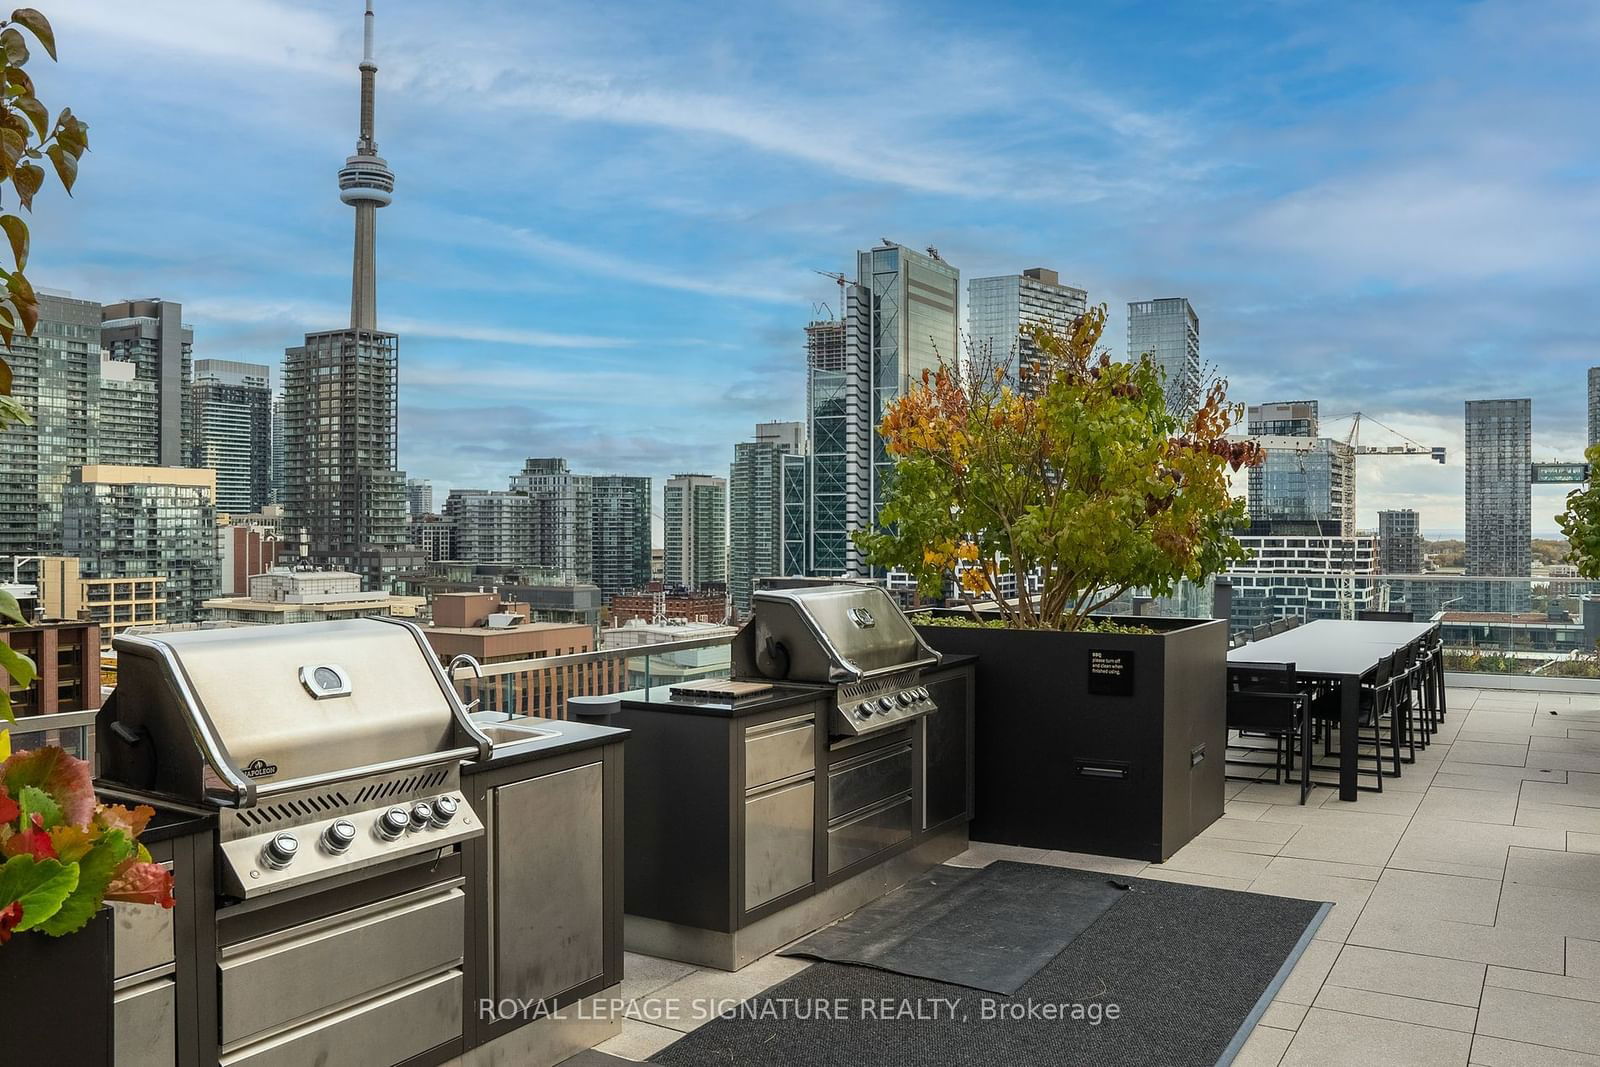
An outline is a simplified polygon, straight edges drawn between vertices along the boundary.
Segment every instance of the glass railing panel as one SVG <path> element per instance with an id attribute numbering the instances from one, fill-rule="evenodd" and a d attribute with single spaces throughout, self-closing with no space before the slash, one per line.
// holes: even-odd
<path id="1" fill-rule="evenodd" d="M 459 696 L 475 712 L 489 712 L 501 717 L 567 718 L 566 701 L 573 696 L 607 695 L 651 687 L 669 686 L 685 681 L 728 676 L 731 663 L 731 647 L 727 635 L 700 641 L 676 641 L 653 645 L 634 646 L 484 665 L 484 677 L 479 681 L 467 670 L 458 671 L 454 684 Z"/>

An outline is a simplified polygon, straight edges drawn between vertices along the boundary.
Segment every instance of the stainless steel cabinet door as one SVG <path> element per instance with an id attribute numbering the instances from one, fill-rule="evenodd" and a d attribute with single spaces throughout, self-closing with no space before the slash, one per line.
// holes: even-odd
<path id="1" fill-rule="evenodd" d="M 586 765 L 492 789 L 491 874 L 493 881 L 492 974 L 496 998 L 547 999 L 602 974 L 604 967 L 604 917 L 603 782 L 602 763 Z"/>
<path id="2" fill-rule="evenodd" d="M 745 802 L 744 907 L 747 911 L 810 883 L 813 877 L 813 834 L 815 786 L 811 778 L 800 782 L 750 794 Z"/>

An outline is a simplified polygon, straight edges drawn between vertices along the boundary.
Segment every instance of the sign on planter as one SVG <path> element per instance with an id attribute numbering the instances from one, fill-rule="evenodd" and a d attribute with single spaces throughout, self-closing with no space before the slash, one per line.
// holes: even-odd
<path id="1" fill-rule="evenodd" d="M 1090 649 L 1088 654 L 1087 693 L 1094 695 L 1110 695 L 1133 696 L 1134 678 L 1134 653 L 1129 650 L 1106 650 Z"/>

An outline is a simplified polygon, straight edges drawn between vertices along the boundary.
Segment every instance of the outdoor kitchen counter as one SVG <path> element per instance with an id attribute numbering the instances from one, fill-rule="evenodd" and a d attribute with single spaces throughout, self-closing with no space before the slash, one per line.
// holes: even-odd
<path id="1" fill-rule="evenodd" d="M 503 723 L 514 728 L 526 728 L 549 733 L 554 736 L 531 736 L 525 739 L 497 741 L 489 758 L 482 761 L 469 761 L 463 764 L 463 773 L 469 775 L 502 768 L 529 761 L 546 759 L 556 755 L 575 752 L 618 742 L 627 736 L 627 730 L 572 721 L 524 717 L 509 720 L 484 716 L 474 719 L 480 729 Z"/>
<path id="2" fill-rule="evenodd" d="M 817 690 L 796 689 L 780 683 L 772 695 L 741 702 L 735 705 L 714 703 L 692 703 L 672 699 L 670 686 L 665 685 L 623 692 L 618 695 L 624 706 L 648 706 L 651 710 L 693 715 L 704 715 L 728 718 L 745 718 L 810 703 L 818 698 Z M 977 662 L 977 656 L 946 654 L 932 673 L 942 673 L 969 667 Z"/>
<path id="3" fill-rule="evenodd" d="M 215 828 L 217 817 L 216 811 L 171 804 L 156 805 L 156 813 L 139 836 L 140 841 L 147 845 L 200 833 L 208 833 Z M 131 806 L 148 802 L 142 798 L 125 794 L 112 787 L 96 782 L 96 795 L 101 802 Z"/>
<path id="4" fill-rule="evenodd" d="M 467 1065 L 514 1063 L 531 1067 L 554 1064 L 620 1032 L 620 1018 L 601 1008 L 622 981 L 622 827 L 624 730 L 574 721 L 479 715 L 473 721 L 495 744 L 488 759 L 462 764 L 462 789 L 471 807 L 483 820 L 485 833 L 462 848 L 468 908 L 464 1011 Z M 538 731 L 522 740 L 518 732 Z"/>
<path id="5" fill-rule="evenodd" d="M 938 710 L 855 738 L 830 733 L 835 688 L 778 683 L 772 693 L 732 703 L 674 701 L 667 686 L 618 694 L 621 708 L 610 721 L 629 729 L 625 791 L 625 941 L 632 951 L 733 971 L 767 952 L 825 925 L 965 849 L 972 808 L 972 662 L 952 657 L 921 675 Z"/>

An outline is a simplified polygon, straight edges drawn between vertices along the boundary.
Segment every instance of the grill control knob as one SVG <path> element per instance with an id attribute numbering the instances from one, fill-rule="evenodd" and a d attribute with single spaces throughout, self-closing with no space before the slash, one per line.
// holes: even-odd
<path id="1" fill-rule="evenodd" d="M 898 699 L 901 705 L 908 706 L 916 700 L 915 694 L 910 691 L 903 691 L 898 695 Z"/>
<path id="2" fill-rule="evenodd" d="M 919 687 L 916 690 L 916 694 L 919 699 L 923 701 L 927 701 L 931 700 L 930 694 L 926 687 Z"/>
<path id="3" fill-rule="evenodd" d="M 324 831 L 322 838 L 322 844 L 327 851 L 337 854 L 346 851 L 354 842 L 357 832 L 355 825 L 347 819 L 338 819 L 329 825 Z"/>
<path id="4" fill-rule="evenodd" d="M 298 840 L 293 834 L 285 832 L 276 835 L 269 840 L 263 849 L 262 860 L 271 869 L 280 870 L 289 866 L 296 857 L 298 850 Z"/>
<path id="5" fill-rule="evenodd" d="M 376 828 L 378 833 L 383 839 L 393 841 L 402 835 L 409 824 L 409 817 L 403 808 L 396 807 L 387 810 L 379 817 Z"/>
<path id="6" fill-rule="evenodd" d="M 858 718 L 864 720 L 870 718 L 875 710 L 875 705 L 870 701 L 861 703 L 856 709 L 855 713 Z"/>
<path id="7" fill-rule="evenodd" d="M 431 818 L 434 825 L 440 827 L 448 825 L 457 813 L 458 803 L 453 796 L 444 795 L 437 798 L 431 804 Z"/>
<path id="8" fill-rule="evenodd" d="M 879 700 L 879 707 L 884 714 L 894 710 L 895 706 L 894 698 L 885 696 Z"/>
<path id="9" fill-rule="evenodd" d="M 433 808 L 427 801 L 418 801 L 412 805 L 409 815 L 409 825 L 412 830 L 421 830 L 431 826 L 433 818 Z"/>

